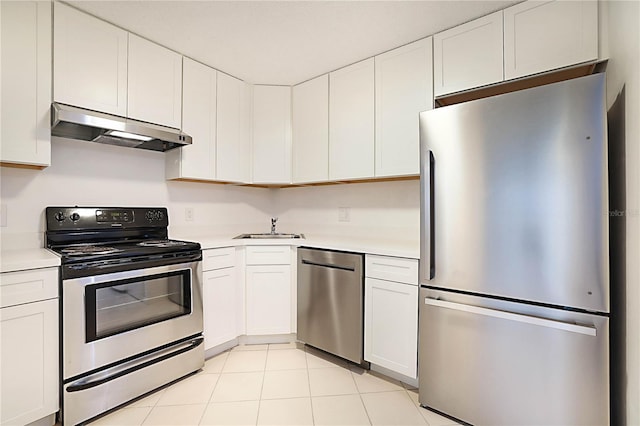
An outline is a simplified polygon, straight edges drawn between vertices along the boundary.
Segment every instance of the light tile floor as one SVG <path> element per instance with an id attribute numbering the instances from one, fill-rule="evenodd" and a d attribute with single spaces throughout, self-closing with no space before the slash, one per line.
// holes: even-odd
<path id="1" fill-rule="evenodd" d="M 299 344 L 283 344 L 239 346 L 207 360 L 203 369 L 195 374 L 95 421 L 92 425 L 122 426 L 127 425 L 423 425 L 436 426 L 455 425 L 456 423 L 420 407 L 417 390 L 399 382 L 360 368 L 335 357 Z"/>

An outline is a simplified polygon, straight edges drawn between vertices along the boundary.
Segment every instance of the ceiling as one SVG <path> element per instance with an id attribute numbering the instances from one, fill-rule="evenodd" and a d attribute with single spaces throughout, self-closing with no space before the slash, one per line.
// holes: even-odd
<path id="1" fill-rule="evenodd" d="M 139 0 L 97 1 L 67 1 L 78 8 L 224 72 L 251 83 L 260 84 L 292 85 L 498 10 L 502 9 L 519 1 L 459 1 L 455 0 L 437 1 L 193 1 L 181 0 L 165 1 Z"/>

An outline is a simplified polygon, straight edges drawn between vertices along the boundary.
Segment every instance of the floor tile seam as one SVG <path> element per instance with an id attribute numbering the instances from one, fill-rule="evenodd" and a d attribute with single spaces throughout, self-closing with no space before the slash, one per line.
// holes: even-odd
<path id="1" fill-rule="evenodd" d="M 307 370 L 309 369 L 306 367 L 302 367 L 298 368 L 292 368 L 274 369 L 265 369 L 264 371 L 265 373 L 270 372 L 290 371 Z"/>
<path id="2" fill-rule="evenodd" d="M 416 405 L 411 397 L 411 395 L 409 395 L 409 390 L 405 388 L 404 391 L 407 398 L 409 398 L 409 402 L 410 401 L 412 406 L 417 410 L 418 414 L 424 421 L 427 426 L 429 426 L 429 423 L 422 413 L 420 411 L 421 408 L 418 401 L 418 405 Z"/>
<path id="3" fill-rule="evenodd" d="M 166 407 L 185 406 L 204 405 L 208 405 L 208 402 L 189 402 L 185 403 L 179 403 L 165 404 L 157 405 L 151 408 L 162 407 Z"/>
<path id="4" fill-rule="evenodd" d="M 266 373 L 263 369 L 262 374 L 262 382 L 260 388 L 260 392 L 258 402 L 258 408 L 256 417 L 255 424 L 257 426 L 260 418 L 260 413 L 262 406 L 262 394 L 263 394 L 265 378 Z M 266 356 L 265 358 L 265 364 L 266 362 Z M 268 351 L 268 346 L 267 348 L 267 353 Z"/>
<path id="5" fill-rule="evenodd" d="M 373 425 L 373 422 L 369 413 L 369 410 L 368 410 L 361 393 L 358 393 L 358 396 L 363 407 L 364 408 L 367 419 L 370 425 Z"/>
<path id="6" fill-rule="evenodd" d="M 252 398 L 248 399 L 237 399 L 218 401 L 213 401 L 213 400 L 208 404 L 206 405 L 221 404 L 230 403 L 245 402 L 249 402 L 260 401 L 259 399 L 255 399 Z"/>
<path id="7" fill-rule="evenodd" d="M 299 395 L 297 396 L 288 396 L 268 397 L 263 397 L 259 400 L 264 401 L 283 400 L 290 399 L 309 398 L 311 398 L 311 395 Z"/>
<path id="8" fill-rule="evenodd" d="M 212 389 L 207 400 L 206 406 L 207 405 L 210 403 L 216 388 L 217 388 L 218 384 L 219 384 L 222 373 L 218 373 L 218 376 L 216 380 L 215 384 Z M 202 415 L 203 417 L 206 410 L 206 408 Z M 200 420 L 201 423 L 202 419 L 202 417 Z M 226 358 L 225 361 L 226 363 Z"/>
<path id="9" fill-rule="evenodd" d="M 315 417 L 312 398 L 311 393 L 311 381 L 308 360 L 307 356 L 306 345 L 304 347 L 303 345 L 305 357 L 305 361 L 307 376 L 307 380 L 309 395 L 309 402 L 311 410 L 311 419 L 312 425 L 315 425 Z"/>
<path id="10" fill-rule="evenodd" d="M 316 397 L 323 397 L 342 396 L 356 395 L 360 394 L 357 390 L 354 392 L 349 392 L 333 393 L 329 394 L 311 395 L 312 398 Z"/>

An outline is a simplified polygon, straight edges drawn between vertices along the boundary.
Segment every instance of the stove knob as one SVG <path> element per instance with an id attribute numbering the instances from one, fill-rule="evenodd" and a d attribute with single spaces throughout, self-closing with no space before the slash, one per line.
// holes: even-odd
<path id="1" fill-rule="evenodd" d="M 58 211 L 54 216 L 55 219 L 60 222 L 64 221 L 66 218 L 63 211 Z"/>
<path id="2" fill-rule="evenodd" d="M 79 220 L 80 219 L 80 215 L 77 213 L 75 212 L 71 214 L 70 219 L 75 222 Z"/>

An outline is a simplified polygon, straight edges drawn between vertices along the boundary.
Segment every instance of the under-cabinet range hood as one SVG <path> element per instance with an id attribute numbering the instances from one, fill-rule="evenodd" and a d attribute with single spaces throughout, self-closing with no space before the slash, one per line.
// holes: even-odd
<path id="1" fill-rule="evenodd" d="M 158 151 L 165 151 L 192 143 L 192 137 L 176 129 L 157 125 L 108 114 L 93 111 L 58 103 L 52 103 L 52 125 L 51 132 L 52 136 L 137 148 Z"/>

